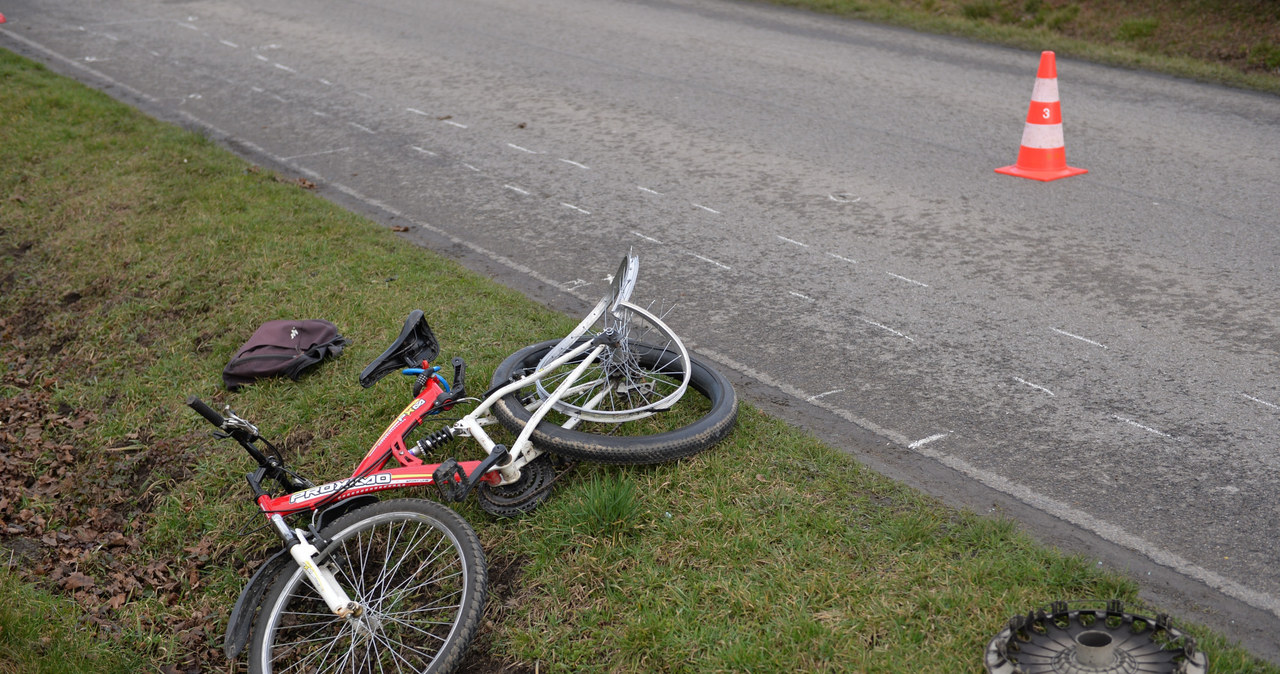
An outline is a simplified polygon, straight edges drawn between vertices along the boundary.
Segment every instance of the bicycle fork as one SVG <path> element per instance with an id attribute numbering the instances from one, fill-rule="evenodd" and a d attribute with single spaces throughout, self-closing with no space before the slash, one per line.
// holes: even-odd
<path id="1" fill-rule="evenodd" d="M 314 558 L 320 552 L 306 537 L 306 533 L 301 529 L 290 529 L 284 519 L 278 514 L 272 514 L 271 519 L 279 534 L 284 540 L 290 555 L 306 575 L 312 586 L 333 613 L 342 618 L 360 617 L 364 608 L 358 603 L 351 600 L 338 582 L 331 569 L 326 565 L 322 566 L 315 563 Z"/>

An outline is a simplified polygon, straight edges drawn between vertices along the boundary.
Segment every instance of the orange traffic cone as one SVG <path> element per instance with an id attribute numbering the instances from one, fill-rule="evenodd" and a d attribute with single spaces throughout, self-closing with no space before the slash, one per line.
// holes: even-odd
<path id="1" fill-rule="evenodd" d="M 1049 181 L 1086 173 L 1086 169 L 1068 167 L 1065 157 L 1065 147 L 1057 82 L 1055 54 L 1051 51 L 1043 51 L 1016 164 L 995 169 L 999 173 L 1043 181 Z"/>

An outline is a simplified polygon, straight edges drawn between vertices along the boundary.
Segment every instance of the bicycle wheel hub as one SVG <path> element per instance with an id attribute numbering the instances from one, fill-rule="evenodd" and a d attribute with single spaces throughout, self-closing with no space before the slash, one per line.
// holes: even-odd
<path id="1" fill-rule="evenodd" d="M 1012 618 L 1004 629 L 992 639 L 985 652 L 985 663 L 988 674 L 1132 674 L 1143 673 L 1204 674 L 1208 668 L 1207 656 L 1196 648 L 1194 639 L 1172 626 L 1169 616 L 1162 614 L 1153 619 L 1124 612 L 1122 602 L 1113 600 L 1105 602 L 1054 602 L 1050 607 Z"/>

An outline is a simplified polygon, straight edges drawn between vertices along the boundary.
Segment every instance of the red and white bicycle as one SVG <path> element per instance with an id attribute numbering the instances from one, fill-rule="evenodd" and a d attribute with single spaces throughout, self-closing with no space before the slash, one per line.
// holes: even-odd
<path id="1" fill-rule="evenodd" d="M 723 439 L 736 423 L 737 398 L 728 380 L 688 350 L 661 318 L 629 301 L 637 276 L 637 258 L 628 254 L 611 282 L 609 292 L 566 338 L 530 345 L 507 357 L 494 372 L 490 389 L 479 398 L 466 397 L 465 361 L 454 357 L 451 384 L 432 366 L 440 347 L 421 311 L 412 311 L 395 341 L 360 374 L 365 388 L 397 369 L 416 378 L 412 399 L 347 478 L 316 485 L 287 466 L 254 425 L 227 409 L 223 415 L 193 396 L 186 403 L 219 429 L 218 437 L 235 439 L 259 465 L 248 477 L 257 505 L 283 543 L 283 548 L 262 565 L 246 585 L 229 619 L 224 651 L 235 660 L 248 642 L 251 672 L 451 672 L 460 664 L 484 610 L 488 576 L 482 546 L 472 527 L 450 507 L 422 498 L 377 499 L 375 492 L 434 484 L 442 501 L 459 501 L 474 493 L 482 509 L 500 517 L 529 512 L 546 500 L 556 476 L 552 456 L 629 465 L 666 461 L 698 453 Z M 469 437 L 484 451 L 479 460 L 428 462 L 446 443 Z M 517 436 L 509 447 L 496 443 L 485 429 L 496 421 Z M 439 415 L 463 404 L 475 404 L 471 411 L 451 421 Z M 434 418 L 437 428 L 429 432 L 422 427 Z M 274 494 L 266 488 L 271 481 L 282 490 Z"/>

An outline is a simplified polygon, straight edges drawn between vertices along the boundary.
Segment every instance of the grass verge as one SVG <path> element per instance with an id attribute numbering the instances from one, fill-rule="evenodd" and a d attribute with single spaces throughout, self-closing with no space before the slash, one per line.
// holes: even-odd
<path id="1" fill-rule="evenodd" d="M 1273 0 L 977 0 L 759 0 L 820 12 L 1035 51 L 1050 50 L 1057 54 L 1106 64 L 1152 71 L 1280 94 L 1280 9 Z"/>
<path id="2" fill-rule="evenodd" d="M 360 368 L 383 349 L 411 308 L 425 308 L 448 357 L 465 354 L 479 383 L 505 355 L 528 343 L 562 334 L 577 321 L 532 305 L 528 300 L 316 197 L 301 184 L 254 168 L 196 135 L 157 122 L 11 53 L 0 53 L 0 286 L 0 544 L 10 562 L 0 580 L 0 655 L 16 654 L 19 671 L 138 671 L 199 671 L 223 667 L 219 637 L 240 586 L 274 543 L 255 527 L 243 480 L 247 460 L 234 445 L 212 442 L 182 402 L 188 393 L 233 406 L 259 423 L 307 475 L 337 477 L 352 466 L 408 398 L 392 380 L 366 391 L 355 383 Z M 738 428 L 725 444 L 680 464 L 628 469 L 584 465 L 532 516 L 496 523 L 470 504 L 461 508 L 485 541 L 495 588 L 468 667 L 472 671 L 793 671 L 952 672 L 981 670 L 981 649 L 1009 617 L 1056 599 L 1097 597 L 1136 602 L 1136 585 L 1089 562 L 1035 545 L 1009 521 L 955 511 L 864 469 L 850 458 L 745 405 Z M 296 382 L 267 382 L 230 395 L 220 388 L 219 371 L 239 344 L 265 319 L 327 317 L 355 342 L 343 356 Z M 1217 672 L 1276 672 L 1214 634 L 1195 629 Z"/>

